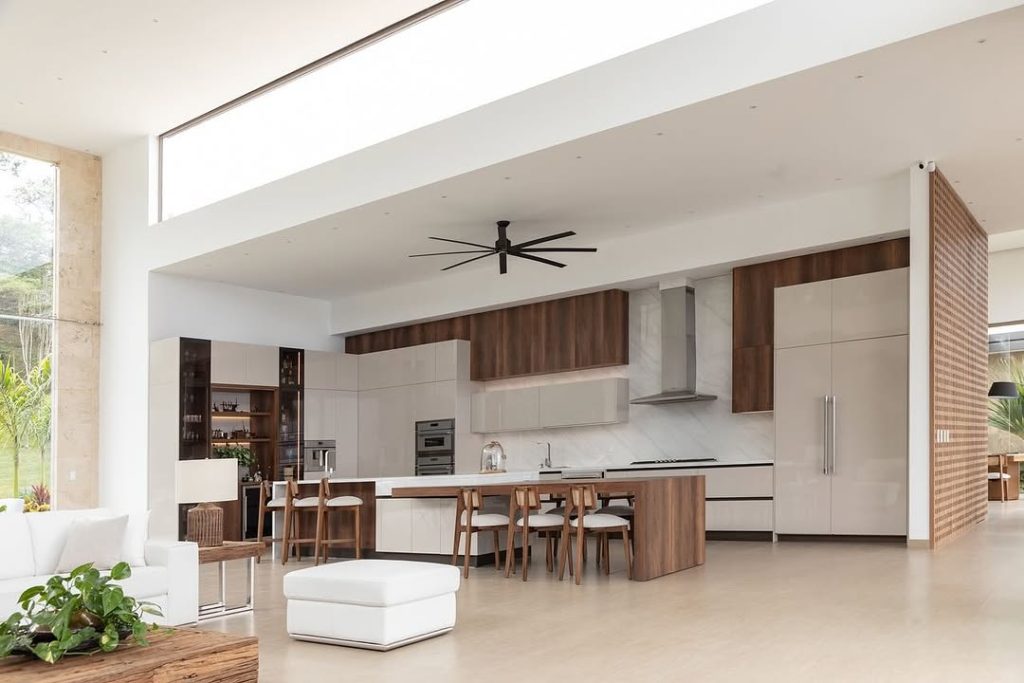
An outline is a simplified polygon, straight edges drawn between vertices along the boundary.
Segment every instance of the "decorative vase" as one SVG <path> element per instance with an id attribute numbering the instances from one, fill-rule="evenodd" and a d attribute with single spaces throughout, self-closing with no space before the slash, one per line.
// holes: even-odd
<path id="1" fill-rule="evenodd" d="M 507 458 L 503 448 L 499 442 L 495 441 L 491 441 L 483 446 L 481 454 L 481 462 L 480 473 L 500 473 L 506 471 L 506 466 Z"/>

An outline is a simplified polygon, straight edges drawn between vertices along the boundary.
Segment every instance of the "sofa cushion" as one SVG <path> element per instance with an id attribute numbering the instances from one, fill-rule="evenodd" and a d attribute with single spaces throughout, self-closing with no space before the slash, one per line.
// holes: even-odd
<path id="1" fill-rule="evenodd" d="M 24 508 L 24 500 L 20 498 L 0 498 L 0 508 L 3 508 L 2 512 L 7 513 L 22 513 Z"/>
<path id="2" fill-rule="evenodd" d="M 154 566 L 132 567 L 132 575 L 127 579 L 115 582 L 122 587 L 127 595 L 140 600 L 145 600 L 167 594 L 169 585 L 168 574 L 166 567 Z"/>
<path id="3" fill-rule="evenodd" d="M 128 520 L 125 532 L 121 559 L 133 567 L 145 565 L 145 545 L 148 538 L 148 525 L 150 513 L 148 510 L 141 512 L 128 512 Z"/>
<path id="4" fill-rule="evenodd" d="M 75 519 L 109 517 L 113 514 L 107 509 L 97 508 L 96 509 L 72 510 L 29 513 L 25 515 L 30 529 L 36 575 L 50 575 L 56 572 L 58 562 L 67 540 L 69 528 Z"/>
<path id="5" fill-rule="evenodd" d="M 98 519 L 80 518 L 73 520 L 69 528 L 66 542 L 57 565 L 57 573 L 69 573 L 79 566 L 91 562 L 96 569 L 107 571 L 122 560 L 125 532 L 128 521 L 128 515 Z"/>
<path id="6" fill-rule="evenodd" d="M 384 560 L 355 560 L 312 567 L 291 572 L 284 577 L 283 586 L 285 597 L 291 599 L 373 606 L 388 606 L 401 604 L 456 592 L 460 584 L 460 572 L 455 567 L 423 562 Z"/>
<path id="7" fill-rule="evenodd" d="M 28 588 L 45 583 L 49 577 L 45 577 L 23 576 L 24 577 L 0 580 L 0 620 L 4 619 L 12 613 L 21 609 L 18 603 L 18 599 L 23 592 Z"/>
<path id="8" fill-rule="evenodd" d="M 35 575 L 35 565 L 33 553 L 33 546 L 27 519 L 28 515 L 22 514 L 0 514 L 0 538 L 2 542 L 0 549 L 0 580 Z"/>

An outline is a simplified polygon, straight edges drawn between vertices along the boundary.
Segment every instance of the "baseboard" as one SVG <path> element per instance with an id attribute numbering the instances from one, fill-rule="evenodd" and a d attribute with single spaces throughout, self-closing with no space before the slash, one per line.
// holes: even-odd
<path id="1" fill-rule="evenodd" d="M 921 550 L 932 550 L 931 540 L 927 539 L 907 539 L 907 545 L 908 549 Z"/>
<path id="2" fill-rule="evenodd" d="M 902 544 L 907 542 L 906 536 L 862 535 L 828 535 L 796 534 L 779 534 L 777 538 L 781 542 L 816 542 L 849 543 L 900 543 Z"/>
<path id="3" fill-rule="evenodd" d="M 772 542 L 773 538 L 773 532 L 769 531 L 706 531 L 705 536 L 706 540 L 713 541 L 744 541 L 767 542 Z"/>

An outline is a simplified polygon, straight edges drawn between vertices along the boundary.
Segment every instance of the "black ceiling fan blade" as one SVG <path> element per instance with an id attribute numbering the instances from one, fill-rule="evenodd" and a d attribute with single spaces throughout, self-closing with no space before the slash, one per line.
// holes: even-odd
<path id="1" fill-rule="evenodd" d="M 531 240 L 515 245 L 516 247 L 521 249 L 529 246 L 559 239 L 576 235 L 575 231 L 567 231 L 555 234 Z"/>
<path id="2" fill-rule="evenodd" d="M 477 247 L 483 249 L 493 249 L 492 246 L 463 241 L 445 238 L 435 237 L 431 236 L 429 239 L 454 243 Z"/>
<path id="3" fill-rule="evenodd" d="M 490 251 L 491 252 L 479 256 L 462 261 L 446 267 L 441 270 L 446 271 L 454 268 L 492 255 L 498 252 Z"/>
<path id="4" fill-rule="evenodd" d="M 558 247 L 550 247 L 546 248 L 540 247 L 542 248 L 532 248 L 520 249 L 519 251 L 530 253 L 543 252 L 591 252 L 589 253 L 597 252 L 597 248 L 567 247 L 560 248 Z"/>
<path id="5" fill-rule="evenodd" d="M 518 257 L 561 268 L 565 267 L 565 264 L 554 261 L 536 256 L 534 256 L 528 253 L 514 252 L 509 252 L 513 255 Z"/>
<path id="6" fill-rule="evenodd" d="M 507 252 L 501 251 L 503 252 L 499 252 L 499 274 L 507 274 Z"/>
<path id="7" fill-rule="evenodd" d="M 478 250 L 474 250 L 452 251 L 446 252 L 424 253 L 408 255 L 410 257 L 436 256 L 441 255 L 467 254 L 474 253 L 489 253 L 495 251 L 492 249 L 482 249 Z"/>

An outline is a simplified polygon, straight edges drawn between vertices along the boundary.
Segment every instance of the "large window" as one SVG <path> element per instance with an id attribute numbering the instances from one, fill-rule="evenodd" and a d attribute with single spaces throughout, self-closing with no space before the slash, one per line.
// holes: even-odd
<path id="1" fill-rule="evenodd" d="M 0 498 L 25 498 L 28 510 L 48 506 L 51 477 L 51 446 L 54 268 L 57 169 L 56 165 L 0 151 Z"/>

